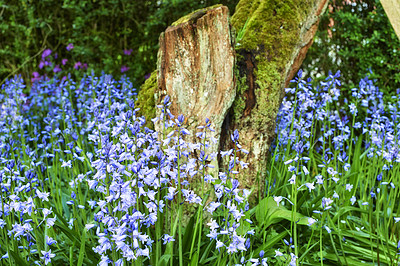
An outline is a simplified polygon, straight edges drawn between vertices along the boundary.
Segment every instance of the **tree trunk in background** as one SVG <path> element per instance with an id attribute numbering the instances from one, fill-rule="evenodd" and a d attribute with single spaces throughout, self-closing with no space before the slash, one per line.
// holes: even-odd
<path id="1" fill-rule="evenodd" d="M 381 0 L 381 3 L 393 27 L 395 31 L 398 38 L 400 39 L 400 2 L 397 0 Z"/>
<path id="2" fill-rule="evenodd" d="M 241 155 L 240 159 L 250 164 L 248 168 L 240 171 L 238 177 L 242 188 L 255 189 L 257 194 L 265 176 L 268 150 L 274 137 L 276 116 L 284 94 L 284 89 L 298 70 L 311 44 L 320 19 L 326 8 L 328 0 L 241 0 L 236 7 L 236 11 L 231 20 L 238 36 L 235 56 L 235 50 L 231 35 L 228 9 L 223 6 L 215 6 L 195 12 L 177 21 L 160 36 L 160 46 L 158 58 L 158 87 L 155 91 L 156 104 L 160 104 L 167 93 L 171 98 L 173 104 L 171 110 L 174 115 L 184 114 L 188 120 L 189 129 L 194 133 L 197 126 L 204 124 L 204 119 L 208 118 L 212 121 L 219 144 L 212 147 L 212 151 L 231 149 L 230 136 L 235 129 L 239 130 L 241 146 L 249 151 L 249 155 Z M 257 176 L 261 177 L 257 182 Z"/>
<path id="3" fill-rule="evenodd" d="M 288 0 L 284 1 L 276 0 L 240 0 L 231 21 L 238 34 L 236 51 L 237 55 L 237 93 L 235 101 L 224 122 L 221 140 L 221 147 L 224 151 L 229 148 L 229 137 L 236 128 L 239 132 L 240 140 L 243 147 L 250 153 L 240 158 L 249 164 L 249 168 L 241 171 L 238 178 L 243 187 L 253 189 L 256 195 L 260 192 L 259 188 L 264 188 L 264 182 L 266 175 L 267 157 L 271 143 L 275 135 L 275 122 L 280 104 L 284 95 L 284 89 L 298 70 L 307 52 L 313 41 L 313 37 L 318 27 L 319 21 L 327 6 L 329 0 Z"/>

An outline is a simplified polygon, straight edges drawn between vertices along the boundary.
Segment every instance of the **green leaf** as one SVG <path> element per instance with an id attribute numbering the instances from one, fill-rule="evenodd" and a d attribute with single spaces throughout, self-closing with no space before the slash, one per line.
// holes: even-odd
<path id="1" fill-rule="evenodd" d="M 198 211 L 196 211 L 196 213 L 191 217 L 187 226 L 186 226 L 184 235 L 183 240 L 183 253 L 189 252 L 190 250 L 191 245 L 193 237 L 194 231 L 194 226 L 195 228 L 194 222 L 194 218 L 197 214 Z"/>
<path id="2" fill-rule="evenodd" d="M 215 248 L 214 241 L 209 241 L 209 243 L 205 251 L 203 253 L 202 251 L 202 256 L 200 260 L 200 264 L 201 263 L 205 264 L 208 258 L 209 258 L 208 256 L 210 252 L 212 247 L 214 246 Z"/>
<path id="3" fill-rule="evenodd" d="M 169 260 L 170 260 L 171 256 L 170 254 L 164 254 L 163 257 L 162 255 L 158 264 L 160 266 L 162 266 L 167 265 Z"/>
<path id="4" fill-rule="evenodd" d="M 301 214 L 297 212 L 293 214 L 292 211 L 288 210 L 282 205 L 278 206 L 276 202 L 274 201 L 273 197 L 264 198 L 256 208 L 256 219 L 259 225 L 263 225 L 266 227 L 279 222 L 284 219 L 302 225 L 308 225 L 308 218 Z"/>
<path id="5" fill-rule="evenodd" d="M 67 221 L 55 210 L 53 210 L 56 215 L 57 215 L 57 219 L 54 226 L 60 229 L 72 242 L 76 242 L 78 246 L 81 242 L 80 236 L 74 231 L 69 228 L 68 225 Z M 84 259 L 88 259 L 94 262 L 100 260 L 99 255 L 94 252 L 89 244 L 85 243 L 85 251 L 86 255 Z"/>
<path id="6" fill-rule="evenodd" d="M 237 42 L 240 42 L 243 38 L 246 31 L 247 25 L 250 18 L 247 18 L 247 19 L 243 27 L 241 28 L 243 29 L 240 29 L 237 35 Z"/>
<path id="7" fill-rule="evenodd" d="M 83 229 L 81 244 L 80 247 L 79 257 L 78 260 L 78 264 L 76 265 L 81 266 L 82 266 L 83 261 L 85 253 L 85 249 L 86 235 L 86 228 Z"/>
<path id="8" fill-rule="evenodd" d="M 268 200 L 272 197 L 267 197 L 269 198 L 264 198 L 257 206 L 255 209 L 255 214 L 257 222 L 260 224 L 264 221 L 266 215 L 268 210 Z"/>
<path id="9" fill-rule="evenodd" d="M 303 215 L 299 213 L 294 213 L 294 214 L 290 211 L 282 207 L 279 207 L 272 213 L 268 217 L 266 224 L 267 227 L 271 225 L 279 222 L 283 219 L 302 225 L 307 225 L 308 223 L 308 218 Z"/>
<path id="10" fill-rule="evenodd" d="M 21 266 L 28 265 L 28 263 L 21 258 L 18 252 L 16 252 L 10 249 L 9 252 L 12 258 L 13 258 L 17 265 Z"/>
<path id="11" fill-rule="evenodd" d="M 281 241 L 285 238 L 288 233 L 289 232 L 285 230 L 278 234 L 273 236 L 274 237 L 268 237 L 264 243 L 255 251 L 255 254 L 260 254 L 258 253 L 262 250 L 267 251 L 272 248 L 275 244 Z"/>
<path id="12" fill-rule="evenodd" d="M 199 255 L 197 250 L 194 254 L 190 263 L 190 266 L 196 266 L 198 265 L 198 261 Z"/>

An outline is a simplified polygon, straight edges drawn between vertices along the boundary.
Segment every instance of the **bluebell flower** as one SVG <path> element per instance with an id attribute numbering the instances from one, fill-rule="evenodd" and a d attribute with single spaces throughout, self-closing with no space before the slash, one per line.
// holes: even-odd
<path id="1" fill-rule="evenodd" d="M 52 238 L 48 236 L 46 236 L 46 243 L 49 247 L 50 246 L 57 243 L 57 241 L 56 241 Z"/>
<path id="2" fill-rule="evenodd" d="M 56 216 L 52 218 L 47 218 L 46 221 L 46 226 L 49 228 L 54 226 L 56 219 L 57 221 L 57 216 Z"/>
<path id="3" fill-rule="evenodd" d="M 171 236 L 167 234 L 164 234 L 163 237 L 163 243 L 164 245 L 170 242 L 175 241 L 175 239 Z"/>
<path id="4" fill-rule="evenodd" d="M 46 265 L 52 261 L 50 260 L 56 256 L 56 255 L 52 253 L 51 254 L 51 249 L 48 251 L 41 251 L 41 252 L 43 256 L 39 258 L 42 258 L 40 259 L 44 260 L 45 265 Z"/>

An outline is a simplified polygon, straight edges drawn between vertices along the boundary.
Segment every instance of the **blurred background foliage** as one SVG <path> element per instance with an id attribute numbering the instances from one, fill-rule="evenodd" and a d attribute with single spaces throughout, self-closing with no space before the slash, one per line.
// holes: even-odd
<path id="1" fill-rule="evenodd" d="M 30 0 L 0 0 L 0 82 L 16 74 L 21 74 L 25 80 L 30 80 L 33 72 L 37 71 L 42 75 L 50 69 L 38 69 L 44 49 L 52 49 L 53 68 L 57 63 L 62 68 L 61 60 L 65 58 L 69 60 L 64 67 L 71 70 L 76 62 L 87 63 L 87 71 L 94 71 L 98 75 L 102 71 L 113 74 L 117 78 L 121 73 L 121 67 L 125 66 L 130 68 L 125 72 L 137 88 L 142 84 L 146 75 L 150 73 L 155 69 L 157 56 L 159 35 L 173 22 L 182 16 L 197 9 L 220 3 L 226 5 L 232 12 L 239 0 L 204 0 L 200 1 L 184 0 L 160 0 L 156 1 L 134 0 L 65 0 L 61 1 L 47 0 L 34 1 Z M 67 52 L 66 46 L 71 42 L 75 48 Z M 131 55 L 125 55 L 123 51 L 132 49 Z"/>
<path id="2" fill-rule="evenodd" d="M 220 3 L 227 5 L 232 15 L 238 0 L 204 0 L 200 1 L 184 0 L 135 1 L 123 0 L 67 0 L 59 1 L 49 0 L 33 1 L 27 0 L 9 1 L 0 0 L 0 82 L 15 74 L 21 74 L 25 80 L 31 79 L 33 72 L 37 71 L 41 75 L 52 75 L 52 70 L 56 64 L 62 69 L 71 70 L 77 61 L 87 65 L 87 69 L 78 69 L 71 73 L 76 76 L 86 71 L 111 73 L 118 78 L 122 69 L 131 79 L 135 87 L 139 87 L 156 67 L 159 34 L 177 19 L 197 9 Z M 313 45 L 309 51 L 302 67 L 308 75 L 314 78 L 326 76 L 330 69 L 333 73 L 340 69 L 342 73 L 342 81 L 349 89 L 357 85 L 359 81 L 370 69 L 372 78 L 377 79 L 377 85 L 388 95 L 393 95 L 400 86 L 400 44 L 381 5 L 378 0 L 331 0 L 328 8 L 322 19 Z M 52 49 L 52 65 L 42 69 L 38 69 L 44 49 Z M 74 49 L 67 51 L 66 46 L 72 42 Z M 61 59 L 69 59 L 65 66 L 61 64 Z M 66 71 L 63 75 L 72 71 Z"/>
<path id="3" fill-rule="evenodd" d="M 378 0 L 331 0 L 325 14 L 320 21 L 319 28 L 314 39 L 314 43 L 309 50 L 301 68 L 307 71 L 308 75 L 315 79 L 320 76 L 321 78 L 328 75 L 329 71 L 335 72 L 341 70 L 342 91 L 349 92 L 351 88 L 357 87 L 359 82 L 366 74 L 370 73 L 371 78 L 376 80 L 375 84 L 383 91 L 387 101 L 391 96 L 396 94 L 397 88 L 400 88 L 400 42 L 395 33 L 386 15 L 382 6 Z"/>

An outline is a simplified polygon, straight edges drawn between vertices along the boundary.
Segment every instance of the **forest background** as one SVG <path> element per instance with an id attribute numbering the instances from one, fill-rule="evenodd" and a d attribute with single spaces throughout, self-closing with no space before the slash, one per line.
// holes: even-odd
<path id="1" fill-rule="evenodd" d="M 117 0 L 79 1 L 70 0 L 62 1 L 33 1 L 24 0 L 20 1 L 0 1 L 0 83 L 16 74 L 20 74 L 26 80 L 45 75 L 50 77 L 55 74 L 79 76 L 94 71 L 97 75 L 103 71 L 117 78 L 124 74 L 130 77 L 134 87 L 138 88 L 156 67 L 159 35 L 173 22 L 194 10 L 220 3 L 227 6 L 233 15 L 238 0 L 214 0 L 192 1 L 188 0 L 138 1 Z M 388 99 L 397 92 L 394 88 L 400 87 L 400 43 L 379 1 L 371 0 L 353 0 L 339 1 L 331 1 L 322 19 L 314 41 L 301 68 L 318 83 L 318 77 L 327 76 L 329 72 L 341 71 L 342 84 L 346 84 L 341 90 L 351 89 L 369 72 L 372 79 L 376 79 L 376 84 Z M 49 48 L 51 52 L 47 58 L 43 59 L 42 53 Z"/>

